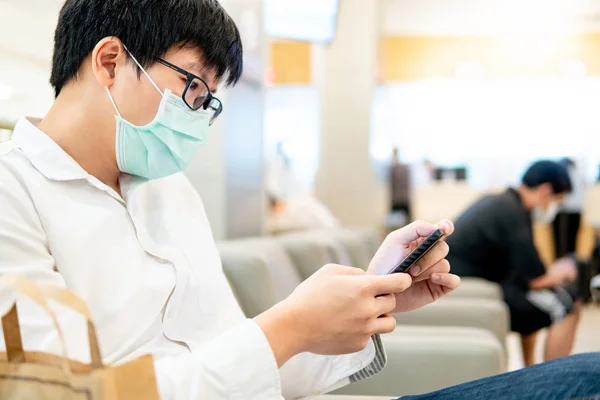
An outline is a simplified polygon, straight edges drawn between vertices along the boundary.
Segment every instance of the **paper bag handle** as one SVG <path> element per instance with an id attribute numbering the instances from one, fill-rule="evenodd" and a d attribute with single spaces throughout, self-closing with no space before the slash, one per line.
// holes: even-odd
<path id="1" fill-rule="evenodd" d="M 68 363 L 67 350 L 63 334 L 54 313 L 49 307 L 46 300 L 52 299 L 68 307 L 84 316 L 87 321 L 88 335 L 90 347 L 91 365 L 93 369 L 102 368 L 102 360 L 95 328 L 88 307 L 82 299 L 65 289 L 45 284 L 38 285 L 25 277 L 13 275 L 0 276 L 0 284 L 28 297 L 43 308 L 51 317 L 58 332 L 63 350 L 63 355 L 68 369 Z M 12 362 L 23 362 L 25 358 L 17 312 L 16 302 L 11 309 L 2 319 L 2 324 L 5 338 L 8 360 Z"/>
<path id="2" fill-rule="evenodd" d="M 66 355 L 66 342 L 55 315 L 48 305 L 45 297 L 40 288 L 36 286 L 33 282 L 23 277 L 11 275 L 5 275 L 0 277 L 0 285 L 4 286 L 13 290 L 20 294 L 28 297 L 45 310 L 52 320 L 54 325 L 58 332 L 61 345 L 63 352 L 63 356 L 59 364 L 65 373 L 70 374 L 70 368 L 68 358 Z M 18 317 L 16 299 L 9 312 L 2 317 L 2 328 L 4 333 L 8 362 L 21 363 L 26 362 L 25 352 L 23 348 L 21 332 Z"/>
<path id="3" fill-rule="evenodd" d="M 103 367 L 101 354 L 95 326 L 91 314 L 85 301 L 84 301 L 78 296 L 68 290 L 54 285 L 44 284 L 39 285 L 46 298 L 56 301 L 77 312 L 86 318 L 87 322 L 89 344 L 90 348 L 91 363 L 92 369 L 98 369 Z"/>

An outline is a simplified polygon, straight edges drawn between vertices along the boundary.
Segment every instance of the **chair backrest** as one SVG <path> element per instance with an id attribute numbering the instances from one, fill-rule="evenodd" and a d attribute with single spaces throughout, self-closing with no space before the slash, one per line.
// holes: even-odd
<path id="1" fill-rule="evenodd" d="M 344 246 L 331 234 L 321 231 L 302 231 L 278 236 L 277 239 L 285 249 L 299 272 L 303 280 L 305 280 L 325 265 L 329 264 L 352 265 L 351 258 Z"/>
<path id="2" fill-rule="evenodd" d="M 375 251 L 377 244 L 376 236 L 366 231 L 342 229 L 325 230 L 298 232 L 275 237 L 254 238 L 222 242 L 218 244 L 224 272 L 241 307 L 247 317 L 253 318 L 288 297 L 300 283 L 325 265 L 332 263 L 358 267 L 366 269 Z"/>
<path id="3" fill-rule="evenodd" d="M 319 231 L 321 235 L 327 235 L 339 242 L 345 249 L 351 261 L 349 265 L 366 270 L 375 254 L 381 243 L 378 237 L 374 232 L 368 230 L 340 228 Z"/>
<path id="4" fill-rule="evenodd" d="M 247 317 L 252 318 L 262 313 L 290 295 L 301 282 L 302 278 L 285 251 L 277 241 L 271 238 L 253 238 L 219 243 L 218 247 L 221 255 L 224 272 L 235 294 L 242 309 Z"/>

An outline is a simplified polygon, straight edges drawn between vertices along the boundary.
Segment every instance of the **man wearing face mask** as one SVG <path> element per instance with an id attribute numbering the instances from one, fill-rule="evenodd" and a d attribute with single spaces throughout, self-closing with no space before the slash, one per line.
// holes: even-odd
<path id="1" fill-rule="evenodd" d="M 451 250 L 449 257 L 454 272 L 463 277 L 479 277 L 501 284 L 504 292 L 504 298 L 510 309 L 512 330 L 521 334 L 526 365 L 533 365 L 536 334 L 542 328 L 550 327 L 545 350 L 545 359 L 550 360 L 568 355 L 572 349 L 580 309 L 574 292 L 569 286 L 577 277 L 576 263 L 570 259 L 562 259 L 547 268 L 542 261 L 534 243 L 532 225 L 534 221 L 549 223 L 554 219 L 560 204 L 572 188 L 567 170 L 560 164 L 550 161 L 539 161 L 530 166 L 523 176 L 521 185 L 515 189 L 510 189 L 503 193 L 484 197 L 468 208 L 456 221 L 456 233 L 448 240 Z"/>
<path id="2" fill-rule="evenodd" d="M 276 400 L 312 396 L 369 378 L 383 369 L 386 359 L 380 335 L 394 330 L 397 322 L 388 314 L 413 310 L 429 304 L 460 286 L 460 278 L 449 273 L 446 242 L 439 242 L 421 261 L 413 273 L 386 275 L 423 239 L 439 228 L 451 236 L 454 224 L 445 220 L 436 225 L 418 222 L 388 236 L 366 272 L 357 268 L 326 266 L 298 287 L 291 296 L 252 320 L 245 318 L 225 278 L 201 200 L 181 172 L 205 140 L 208 129 L 224 108 L 214 95 L 220 83 L 235 84 L 242 75 L 242 46 L 236 25 L 215 0 L 65 0 L 56 31 L 51 80 L 57 99 L 43 120 L 21 119 L 10 141 L 0 144 L 0 274 L 21 274 L 33 280 L 66 287 L 86 300 L 96 324 L 104 363 L 116 364 L 152 353 L 161 399 L 196 399 Z M 557 361 L 536 369 L 497 377 L 417 399 L 487 398 L 517 378 L 527 383 L 510 389 L 511 398 L 529 398 L 548 388 L 547 379 L 556 383 L 543 399 L 582 397 L 600 394 L 600 355 L 590 354 Z M 57 333 L 45 314 L 27 302 L 19 302 L 19 318 L 24 342 L 28 350 L 64 354 Z M 77 360 L 89 362 L 86 326 L 69 314 L 58 313 L 67 341 L 67 355 Z M 11 304 L 1 295 L 0 310 L 5 312 Z M 581 385 L 581 370 L 589 375 Z"/>
<path id="3" fill-rule="evenodd" d="M 289 298 L 252 320 L 245 318 L 226 280 L 200 197 L 182 173 L 206 139 L 209 127 L 220 115 L 224 105 L 214 96 L 220 84 L 234 85 L 241 77 L 243 55 L 239 30 L 217 0 L 67 0 L 61 10 L 56 31 L 51 80 L 57 98 L 43 120 L 21 118 L 9 142 L 0 144 L 0 275 L 17 274 L 70 289 L 86 301 L 96 322 L 100 347 L 106 365 L 124 362 L 145 354 L 153 354 L 160 393 L 164 399 L 265 399 L 296 398 L 317 394 L 371 377 L 384 367 L 385 355 L 379 335 L 395 330 L 396 320 L 388 314 L 419 308 L 457 288 L 461 279 L 449 273 L 446 243 L 441 243 L 423 260 L 421 274 L 387 274 L 419 240 L 441 227 L 450 236 L 454 227 L 448 220 L 436 225 L 419 222 L 390 236 L 367 272 L 345 266 L 326 266 L 301 285 Z M 28 350 L 64 354 L 56 333 L 43 312 L 25 302 L 18 305 L 21 329 Z M 78 361 L 89 361 L 85 329 L 74 318 L 58 313 L 69 342 L 67 354 Z M 0 312 L 8 310 L 6 298 L 1 296 Z"/>

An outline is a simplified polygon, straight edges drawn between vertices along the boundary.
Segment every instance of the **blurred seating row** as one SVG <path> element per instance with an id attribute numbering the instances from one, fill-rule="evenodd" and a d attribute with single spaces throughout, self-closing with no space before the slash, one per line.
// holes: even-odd
<path id="1" fill-rule="evenodd" d="M 341 389 L 336 395 L 386 396 L 393 397 L 428 392 L 464 382 L 505 372 L 507 367 L 507 358 L 505 344 L 509 328 L 509 316 L 498 286 L 482 281 L 467 279 L 459 290 L 435 303 L 416 311 L 396 315 L 399 329 L 383 338 L 388 355 L 388 365 L 382 373 L 372 379 Z M 248 318 L 255 317 L 290 295 L 297 286 L 324 265 L 331 263 L 366 268 L 380 245 L 377 235 L 363 230 L 336 229 L 291 233 L 275 237 L 254 238 L 218 243 L 224 270 L 239 303 Z"/>

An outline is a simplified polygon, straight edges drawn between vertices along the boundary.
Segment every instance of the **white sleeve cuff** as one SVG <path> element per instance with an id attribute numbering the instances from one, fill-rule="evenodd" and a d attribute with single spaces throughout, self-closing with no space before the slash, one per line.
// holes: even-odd
<path id="1" fill-rule="evenodd" d="M 291 359 L 280 371 L 284 396 L 290 399 L 295 399 L 320 395 L 335 390 L 352 383 L 367 379 L 381 371 L 387 362 L 385 351 L 379 336 L 374 336 L 365 350 L 360 352 L 338 356 L 324 356 L 307 353 L 303 353 Z"/>
<path id="2" fill-rule="evenodd" d="M 380 337 L 379 335 L 375 335 L 372 339 L 375 349 L 375 354 L 373 359 L 371 363 L 359 371 L 349 377 L 350 383 L 355 383 L 372 377 L 378 373 L 382 371 L 387 363 L 387 356 Z"/>
<path id="3" fill-rule="evenodd" d="M 234 328 L 190 353 L 177 357 L 158 360 L 155 363 L 161 399 L 209 399 L 254 400 L 281 399 L 281 384 L 278 366 L 269 344 L 262 330 L 253 320 L 247 320 Z"/>

